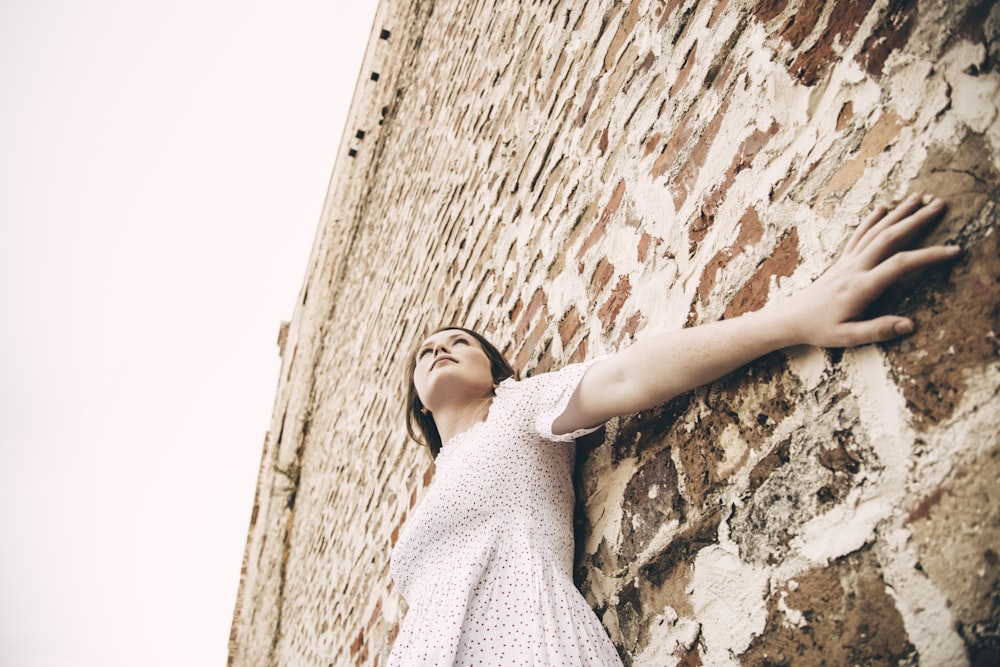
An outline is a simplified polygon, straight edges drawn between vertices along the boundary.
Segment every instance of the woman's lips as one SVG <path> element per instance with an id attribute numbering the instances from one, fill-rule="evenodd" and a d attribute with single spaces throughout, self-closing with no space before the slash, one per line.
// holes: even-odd
<path id="1" fill-rule="evenodd" d="M 434 370 L 440 362 L 447 361 L 453 362 L 454 363 L 458 363 L 455 359 L 449 356 L 441 356 L 432 363 L 431 370 Z"/>

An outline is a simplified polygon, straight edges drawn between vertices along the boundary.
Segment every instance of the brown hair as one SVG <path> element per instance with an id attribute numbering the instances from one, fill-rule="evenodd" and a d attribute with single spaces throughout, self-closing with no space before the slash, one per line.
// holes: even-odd
<path id="1" fill-rule="evenodd" d="M 435 459 L 443 445 L 432 415 L 422 413 L 424 407 L 417 393 L 414 381 L 414 375 L 417 359 L 415 351 L 409 355 L 407 367 L 408 385 L 406 403 L 406 425 L 409 436 L 417 442 L 427 446 Z M 486 354 L 490 362 L 493 383 L 498 384 L 508 378 L 517 377 L 516 372 L 499 350 L 479 333 L 462 327 L 449 326 L 438 329 L 431 334 L 451 330 L 461 331 L 473 337 L 480 345 Z"/>

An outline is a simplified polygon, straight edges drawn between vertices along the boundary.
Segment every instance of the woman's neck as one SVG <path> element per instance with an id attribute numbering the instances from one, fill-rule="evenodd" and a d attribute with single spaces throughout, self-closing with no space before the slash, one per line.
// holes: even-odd
<path id="1" fill-rule="evenodd" d="M 434 421 L 441 439 L 442 445 L 448 442 L 454 437 L 468 430 L 478 423 L 486 420 L 494 396 L 487 397 L 467 402 L 441 407 L 433 413 Z"/>

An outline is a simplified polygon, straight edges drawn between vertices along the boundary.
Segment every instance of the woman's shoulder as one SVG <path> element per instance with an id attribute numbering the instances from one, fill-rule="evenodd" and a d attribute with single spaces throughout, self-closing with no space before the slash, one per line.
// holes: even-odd
<path id="1" fill-rule="evenodd" d="M 561 441 L 571 440 L 595 429 L 585 429 L 569 434 L 559 435 L 553 434 L 553 423 L 564 411 L 577 387 L 589 368 L 606 357 L 600 357 L 586 361 L 570 364 L 559 369 L 535 374 L 521 380 L 507 379 L 498 386 L 496 392 L 496 403 L 499 407 L 499 412 L 516 416 L 515 421 L 523 424 L 526 429 L 548 440 Z"/>
<path id="2" fill-rule="evenodd" d="M 522 379 L 508 378 L 501 382 L 496 389 L 496 396 L 517 397 L 542 401 L 555 399 L 568 391 L 572 393 L 588 369 L 593 365 L 607 357 L 603 356 L 584 361 L 572 363 L 560 368 L 532 374 Z"/>

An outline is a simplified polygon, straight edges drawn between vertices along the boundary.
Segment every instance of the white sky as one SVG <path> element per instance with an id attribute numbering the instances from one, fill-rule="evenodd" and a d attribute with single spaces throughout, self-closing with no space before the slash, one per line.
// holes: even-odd
<path id="1" fill-rule="evenodd" d="M 279 323 L 292 315 L 374 16 L 376 1 L 255 0 L 3 0 L 0 9 L 0 428 L 0 665 L 11 667 L 99 665 L 103 667 L 223 666 L 257 472 L 277 384 Z"/>

